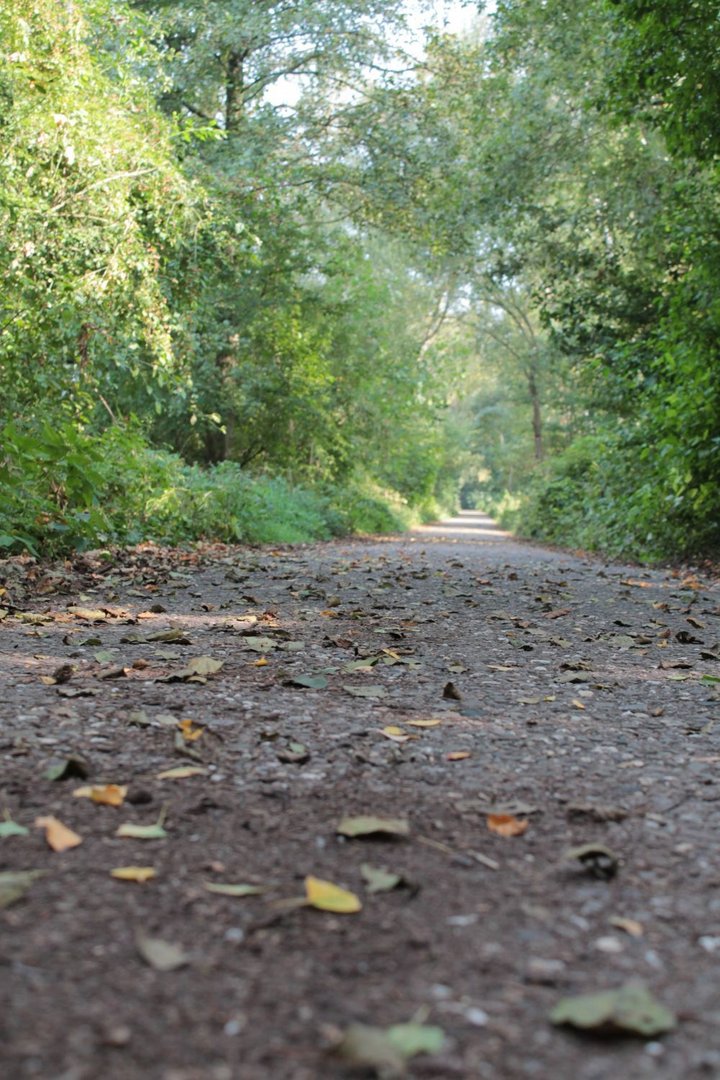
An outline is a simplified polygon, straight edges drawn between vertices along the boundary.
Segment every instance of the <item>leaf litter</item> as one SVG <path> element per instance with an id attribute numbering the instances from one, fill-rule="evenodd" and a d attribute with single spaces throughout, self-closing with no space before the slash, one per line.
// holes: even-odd
<path id="1" fill-rule="evenodd" d="M 390 545 L 384 550 L 356 545 L 357 568 L 344 569 L 331 590 L 298 578 L 323 574 L 312 561 L 317 553 L 303 552 L 270 560 L 258 549 L 248 561 L 256 623 L 226 625 L 219 609 L 237 610 L 234 594 L 198 587 L 196 612 L 216 609 L 211 621 L 192 623 L 192 637 L 203 641 L 203 652 L 221 650 L 224 666 L 204 672 L 181 662 L 179 670 L 187 674 L 173 686 L 152 689 L 159 661 L 180 659 L 180 652 L 163 646 L 190 643 L 190 630 L 174 627 L 170 639 L 143 640 L 156 635 L 129 635 L 92 588 L 82 605 L 104 614 L 90 648 L 102 647 L 101 663 L 116 663 L 113 651 L 121 634 L 131 637 L 121 671 L 130 674 L 83 697 L 82 663 L 51 694 L 34 680 L 33 694 L 43 694 L 50 710 L 36 746 L 30 737 L 7 746 L 19 772 L 48 794 L 48 808 L 61 824 L 74 812 L 86 843 L 68 861 L 42 850 L 42 842 L 8 816 L 0 825 L 4 856 L 23 874 L 22 852 L 33 846 L 35 862 L 52 875 L 56 893 L 76 900 L 89 867 L 105 876 L 104 912 L 113 917 L 113 898 L 137 904 L 145 939 L 178 950 L 185 964 L 189 910 L 193 911 L 193 957 L 203 957 L 191 977 L 223 1016 L 221 993 L 226 957 L 207 943 L 241 940 L 244 935 L 254 943 L 242 957 L 250 979 L 261 979 L 276 995 L 279 1032 L 289 1022 L 278 972 L 290 963 L 311 1005 L 322 999 L 341 1002 L 344 1023 L 356 1017 L 381 1036 L 379 1057 L 364 1067 L 407 1071 L 410 1059 L 388 1035 L 399 1015 L 460 1005 L 462 973 L 477 965 L 475 978 L 486 1000 L 481 1002 L 491 1016 L 498 992 L 479 962 L 479 940 L 522 950 L 517 928 L 563 917 L 568 937 L 558 941 L 558 963 L 565 963 L 563 980 L 576 981 L 572 950 L 584 944 L 586 931 L 576 931 L 568 916 L 576 914 L 566 866 L 574 866 L 608 881 L 602 851 L 609 843 L 636 853 L 639 830 L 663 816 L 680 830 L 671 855 L 660 854 L 657 841 L 670 834 L 648 830 L 643 833 L 641 875 L 633 880 L 632 904 L 623 892 L 624 878 L 612 884 L 613 907 L 601 917 L 626 939 L 626 963 L 654 930 L 643 913 L 651 909 L 649 880 L 662 871 L 668 878 L 668 897 L 694 850 L 708 849 L 705 827 L 696 827 L 689 835 L 672 809 L 663 809 L 687 795 L 689 806 L 712 791 L 696 786 L 684 770 L 686 791 L 654 789 L 650 784 L 632 794 L 635 777 L 654 777 L 656 758 L 639 747 L 652 736 L 669 778 L 672 771 L 662 755 L 674 736 L 668 724 L 680 702 L 682 715 L 698 716 L 693 737 L 712 750 L 712 728 L 705 722 L 720 678 L 711 674 L 717 646 L 697 647 L 672 624 L 666 637 L 646 623 L 649 598 L 617 600 L 617 577 L 592 583 L 593 600 L 585 606 L 572 582 L 558 591 L 551 580 L 539 586 L 536 571 L 521 567 L 512 575 L 484 565 L 482 581 L 496 585 L 480 590 L 471 571 L 466 580 L 451 562 L 443 562 L 445 547 L 408 550 L 407 568 L 419 562 L 434 569 L 410 583 L 435 604 L 418 608 L 414 593 L 392 593 L 407 570 Z M 113 813 L 73 802 L 74 785 L 43 785 L 44 754 L 57 754 L 55 779 L 87 779 L 86 789 L 112 788 L 95 777 L 122 777 L 127 797 L 140 807 L 164 794 L 173 795 L 173 820 L 179 822 L 170 834 L 161 821 L 124 823 L 141 831 L 125 840 L 164 839 L 160 851 L 173 861 L 153 866 L 113 866 L 99 843 L 116 841 Z M 378 821 L 413 820 L 413 834 L 404 836 L 379 831 L 333 840 L 327 823 L 337 821 L 347 807 L 365 806 Z M 299 876 L 299 867 L 316 866 L 317 877 L 308 877 L 304 896 L 285 900 L 288 920 L 276 925 L 274 902 L 264 894 L 278 885 L 254 884 L 274 879 L 280 866 L 286 881 Z M 393 977 L 379 973 L 380 987 L 373 1001 L 356 976 L 361 960 L 374 949 L 392 947 Z M 527 832 L 530 801 L 543 806 L 540 819 L 520 846 L 498 831 L 499 843 L 485 826 L 486 814 L 506 815 Z M 601 1020 L 598 1033 L 618 1029 L 618 1017 L 631 1015 L 633 1002 L 646 1031 L 659 1031 L 648 1005 L 626 993 Z M 426 1002 L 407 975 L 419 948 L 432 950 L 438 981 Z M 447 1067 L 471 1076 L 474 1048 L 471 1033 L 453 1029 Z M 403 867 L 359 861 L 371 841 L 402 839 Z M 45 920 L 35 917 L 34 879 L 20 879 L 22 901 L 11 917 L 33 920 L 20 934 L 44 935 Z M 522 625 L 572 606 L 573 618 L 563 618 L 565 638 L 531 635 Z M 570 830 L 592 824 L 593 849 L 568 861 L 562 855 Z M 283 688 L 290 675 L 327 679 L 326 694 L 297 694 Z M 491 614 L 492 595 L 522 621 L 509 624 L 516 637 L 514 645 L 497 633 L 501 627 Z M 712 755 L 684 750 L 691 740 L 676 744 L 673 752 L 690 754 L 700 785 L 713 773 Z M 578 774 L 564 767 L 574 764 L 603 730 L 597 746 L 599 771 Z M 552 1044 L 560 1066 L 571 1076 L 579 1067 L 572 1040 Z M 467 709 L 438 701 L 448 676 L 468 676 L 454 688 L 466 698 Z M 213 751 L 211 764 L 164 766 L 173 745 L 183 756 Z M 484 932 L 464 931 L 458 923 L 451 938 L 444 931 L 449 916 L 471 912 Z M 303 964 L 322 964 L 325 999 L 305 979 Z M 13 815 L 32 822 L 37 802 L 17 798 L 12 789 Z M 326 677 L 345 669 L 356 691 L 380 687 L 385 693 L 355 694 Z M 247 1003 L 251 1046 L 259 1045 L 258 1002 Z M 346 596 L 343 573 L 357 583 L 365 566 L 370 587 L 366 602 L 358 585 Z M 227 751 L 205 726 L 206 704 L 224 736 L 227 726 Z M 691 676 L 682 683 L 668 682 L 667 671 L 692 662 Z M 522 1022 L 543 1023 L 542 1010 L 528 997 Z M 476 901 L 479 881 L 497 891 L 502 903 Z M 602 953 L 603 983 L 613 985 L 613 952 Z M 720 636 L 709 607 L 703 636 L 709 644 Z M 462 812 L 458 796 L 473 792 L 481 809 Z M 62 767 L 71 757 L 88 751 L 81 774 Z M 48 638 L 54 619 L 25 620 Z M 224 873 L 232 854 L 242 853 L 241 873 Z M 527 1053 L 552 1069 L 541 1043 Z M 83 630 L 68 633 L 65 648 L 78 649 Z M 148 590 L 143 585 L 137 607 L 150 613 Z M 303 917 L 295 909 L 312 906 L 325 917 Z M 275 732 L 275 742 L 258 741 L 258 728 Z M 45 669 L 63 677 L 61 655 Z M 667 941 L 662 959 L 678 955 L 674 940 Z M 413 657 L 406 653 L 403 638 L 415 633 Z M 619 636 L 612 627 L 618 614 L 629 633 Z M 265 1043 L 266 1060 L 277 1066 L 274 1045 Z M 676 995 L 689 992 L 681 966 Z M 638 688 L 637 674 L 647 675 L 648 698 Z M 171 578 L 172 588 L 193 586 L 189 578 Z M 574 1021 L 560 1010 L 552 1021 L 564 1026 Z M 204 881 L 211 859 L 220 880 Z M 431 1053 L 448 1042 L 419 1042 Z M 521 696 L 534 704 L 531 711 L 516 707 Z M 436 585 L 454 575 L 458 579 L 441 592 Z M 503 1010 L 518 1019 L 514 1003 L 503 1002 Z M 603 754 L 604 744 L 615 744 L 617 757 Z M 122 899 L 122 883 L 139 890 Z M 133 1070 L 132 1044 L 122 1051 Z M 694 942 L 706 927 L 688 928 Z M 403 1046 L 408 1052 L 415 1044 L 407 1031 Z M 423 1028 L 429 1012 L 410 1022 Z M 310 1039 L 300 1045 L 312 1062 Z M 682 878 L 691 896 L 697 882 Z M 647 765 L 636 774 L 635 754 Z M 188 712 L 198 717 L 179 729 Z M 494 1047 L 483 1048 L 497 1066 Z M 533 596 L 545 597 L 533 612 Z M 572 676 L 556 686 L 556 674 Z M 363 913 L 347 923 L 341 916 Z"/>

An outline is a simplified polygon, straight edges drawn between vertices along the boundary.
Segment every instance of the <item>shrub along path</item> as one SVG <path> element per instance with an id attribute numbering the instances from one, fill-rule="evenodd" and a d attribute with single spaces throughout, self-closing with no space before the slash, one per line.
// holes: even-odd
<path id="1" fill-rule="evenodd" d="M 145 547 L 111 558 L 81 555 L 72 564 L 43 567 L 20 560 L 4 562 L 0 804 L 8 818 L 0 828 L 0 1055 L 4 1077 L 81 1080 L 147 1077 L 159 1080 L 305 1080 L 352 1075 L 482 1078 L 705 1077 L 720 1073 L 718 815 L 720 586 L 690 575 L 612 565 L 516 543 L 476 514 L 400 538 L 332 543 L 282 550 L 212 547 L 190 554 Z M 622 987 L 639 979 L 660 1006 L 638 999 L 639 990 L 554 1016 L 631 1033 L 604 1040 L 550 1022 L 559 1000 Z M 366 814 L 384 821 L 344 822 Z"/>

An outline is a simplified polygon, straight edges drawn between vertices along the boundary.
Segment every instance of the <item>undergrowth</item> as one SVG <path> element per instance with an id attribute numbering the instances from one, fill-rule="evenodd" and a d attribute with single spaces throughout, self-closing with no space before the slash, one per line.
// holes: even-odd
<path id="1" fill-rule="evenodd" d="M 186 464 L 178 455 L 149 447 L 138 430 L 117 424 L 100 435 L 90 435 L 73 423 L 22 425 L 13 421 L 0 432 L 0 546 L 7 554 L 24 550 L 47 557 L 110 544 L 132 544 L 148 540 L 170 545 L 199 540 L 254 543 L 297 543 L 349 534 L 401 531 L 418 517 L 396 493 L 383 491 L 359 478 L 344 487 L 328 485 L 320 489 L 293 485 L 281 476 L 251 475 L 232 461 L 209 467 Z"/>

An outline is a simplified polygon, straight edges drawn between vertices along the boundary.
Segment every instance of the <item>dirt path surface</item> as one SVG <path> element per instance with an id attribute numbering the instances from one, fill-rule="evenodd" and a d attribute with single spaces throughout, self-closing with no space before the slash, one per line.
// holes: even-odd
<path id="1" fill-rule="evenodd" d="M 371 1067 L 357 1072 L 332 1049 L 350 1025 L 420 1024 L 443 1029 L 443 1047 L 406 1059 L 407 1076 L 430 1079 L 720 1077 L 720 866 L 718 861 L 720 585 L 713 581 L 592 561 L 513 542 L 477 513 L 397 539 L 332 543 L 286 550 L 213 548 L 190 555 L 144 547 L 117 559 L 92 555 L 48 568 L 17 560 L 0 563 L 4 690 L 0 707 L 0 807 L 28 833 L 0 828 L 0 1074 L 10 1080 L 298 1080 L 403 1073 L 381 1038 Z M 637 978 L 678 1018 L 670 1035 L 602 1040 L 553 1025 L 547 1016 L 560 998 L 618 987 Z M 340 914 L 291 903 L 305 894 L 308 875 L 356 894 L 363 910 Z M 336 830 L 346 815 L 389 817 L 406 836 L 346 838 Z M 56 817 L 83 841 L 65 851 L 52 851 L 36 818 Z M 74 792 L 107 784 L 128 786 L 122 806 L 103 805 Z M 7 871 L 45 871 L 9 904 Z M 568 847 L 601 843 L 613 854 L 566 861 Z M 156 876 L 143 883 L 113 878 L 111 870 L 151 866 Z M 231 896 L 207 888 L 230 883 L 269 887 L 261 895 Z M 159 839 L 117 836 L 119 825 L 161 826 Z M 183 766 L 195 775 L 159 777 Z M 367 865 L 400 878 L 382 880 Z"/>

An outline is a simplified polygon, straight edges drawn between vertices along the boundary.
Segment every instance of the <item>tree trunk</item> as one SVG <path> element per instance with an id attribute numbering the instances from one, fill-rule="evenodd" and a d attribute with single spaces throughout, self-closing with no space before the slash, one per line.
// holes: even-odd
<path id="1" fill-rule="evenodd" d="M 232 50 L 229 55 L 227 61 L 225 83 L 225 130 L 229 132 L 236 131 L 239 127 L 243 116 L 244 70 L 244 65 L 247 55 L 246 51 Z"/>
<path id="2" fill-rule="evenodd" d="M 534 454 L 536 462 L 540 462 L 544 459 L 543 428 L 541 404 L 537 381 L 536 365 L 534 361 L 526 371 L 528 389 L 532 410 L 532 423 L 534 442 Z"/>

